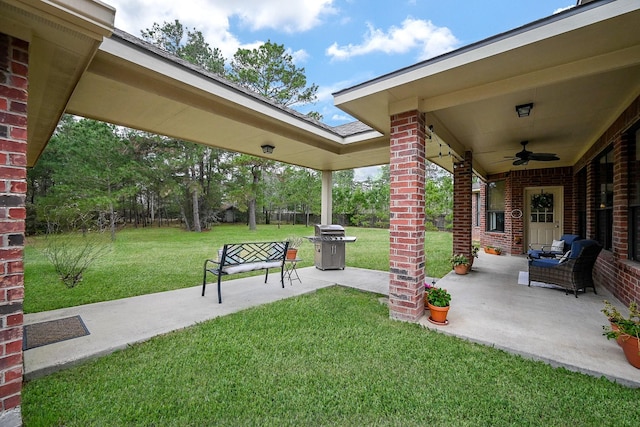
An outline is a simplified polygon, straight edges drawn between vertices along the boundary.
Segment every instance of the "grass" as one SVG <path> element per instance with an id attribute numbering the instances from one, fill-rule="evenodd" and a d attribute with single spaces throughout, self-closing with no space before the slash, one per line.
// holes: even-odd
<path id="1" fill-rule="evenodd" d="M 610 382 L 531 361 L 485 346 L 477 345 L 407 323 L 390 320 L 387 306 L 380 304 L 375 295 L 335 286 L 306 295 L 262 306 L 200 324 L 185 330 L 162 336 L 86 364 L 26 383 L 23 391 L 22 414 L 26 426 L 205 426 L 336 426 L 414 426 L 423 425 L 488 426 L 533 425 L 556 426 L 639 426 L 638 392 Z"/>
<path id="2" fill-rule="evenodd" d="M 25 313 L 31 313 L 194 286 L 201 284 L 203 263 L 206 258 L 215 258 L 217 249 L 228 243 L 259 241 L 282 240 L 291 235 L 308 236 L 315 234 L 313 227 L 283 225 L 279 227 L 260 225 L 256 231 L 249 231 L 247 225 L 221 225 L 202 233 L 185 232 L 177 228 L 130 228 L 118 232 L 116 241 L 111 244 L 109 252 L 90 266 L 83 276 L 83 281 L 73 289 L 68 289 L 59 279 L 52 266 L 40 250 L 46 243 L 43 237 L 29 238 L 25 251 Z M 346 266 L 389 271 L 389 230 L 358 228 L 347 228 L 346 233 L 357 237 L 357 242 L 346 244 Z M 440 278 L 450 270 L 449 259 L 452 249 L 452 237 L 450 233 L 428 232 L 426 237 L 427 265 L 427 274 Z M 306 240 L 299 249 L 299 257 L 304 260 L 299 267 L 314 266 L 314 246 Z M 233 275 L 227 279 L 239 278 L 243 275 Z"/>

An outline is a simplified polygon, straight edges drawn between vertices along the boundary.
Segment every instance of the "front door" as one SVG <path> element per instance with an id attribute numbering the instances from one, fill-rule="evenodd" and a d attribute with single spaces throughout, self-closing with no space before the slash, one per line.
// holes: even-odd
<path id="1" fill-rule="evenodd" d="M 527 244 L 551 244 L 553 240 L 558 240 L 563 233 L 563 187 L 537 187 L 537 188 L 525 188 L 525 205 L 527 222 L 526 228 Z"/>

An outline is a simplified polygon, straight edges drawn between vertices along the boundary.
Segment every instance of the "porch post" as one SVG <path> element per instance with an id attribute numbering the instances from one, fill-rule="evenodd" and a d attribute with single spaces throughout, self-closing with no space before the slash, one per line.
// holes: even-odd
<path id="1" fill-rule="evenodd" d="M 321 201 L 321 224 L 332 224 L 332 171 L 328 170 L 323 170 L 322 173 Z"/>
<path id="2" fill-rule="evenodd" d="M 0 32 L 0 426 L 18 426 L 22 423 L 20 410 L 23 369 L 22 335 L 23 317 L 24 282 L 23 257 L 26 210 L 25 206 L 26 182 L 27 120 L 27 100 L 28 43 Z"/>
<path id="3" fill-rule="evenodd" d="M 390 155 L 390 273 L 389 294 L 390 316 L 399 320 L 416 321 L 424 314 L 424 275 L 425 259 L 424 246 L 425 242 L 424 213 L 425 197 L 425 115 L 417 111 L 411 111 L 391 116 Z"/>
<path id="4" fill-rule="evenodd" d="M 627 133 L 621 133 L 615 140 L 613 146 L 614 163 L 613 168 L 613 184 L 614 188 L 613 203 L 613 220 L 612 249 L 614 256 L 617 260 L 623 260 L 628 258 L 629 250 L 628 238 L 629 238 L 629 164 L 629 137 Z"/>
<path id="5" fill-rule="evenodd" d="M 472 153 L 468 150 L 464 155 L 464 160 L 454 163 L 453 204 L 453 253 L 457 254 L 461 253 L 468 257 L 471 257 L 472 233 L 472 174 Z"/>

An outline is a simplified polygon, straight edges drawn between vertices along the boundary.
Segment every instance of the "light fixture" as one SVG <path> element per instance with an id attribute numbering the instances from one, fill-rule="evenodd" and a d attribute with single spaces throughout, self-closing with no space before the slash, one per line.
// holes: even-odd
<path id="1" fill-rule="evenodd" d="M 265 144 L 261 146 L 263 153 L 268 154 L 272 154 L 275 148 L 273 145 Z"/>
<path id="2" fill-rule="evenodd" d="M 526 104 L 516 105 L 515 109 L 517 113 L 520 118 L 529 116 L 533 107 L 533 103 L 530 103 Z"/>

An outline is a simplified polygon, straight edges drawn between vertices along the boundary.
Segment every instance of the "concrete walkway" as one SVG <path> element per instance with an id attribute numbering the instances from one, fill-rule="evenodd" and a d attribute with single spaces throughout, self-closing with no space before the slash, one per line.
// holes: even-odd
<path id="1" fill-rule="evenodd" d="M 615 341 L 607 341 L 602 335 L 602 326 L 607 322 L 601 312 L 603 298 L 624 307 L 602 287 L 595 296 L 591 290 L 577 298 L 558 290 L 518 285 L 518 272 L 527 270 L 525 257 L 493 256 L 481 253 L 470 274 L 463 276 L 449 274 L 438 281 L 438 286 L 445 287 L 452 293 L 452 308 L 449 313 L 450 325 L 435 326 L 424 317 L 420 323 L 429 328 L 559 366 L 598 377 L 603 376 L 631 387 L 640 387 L 640 370 L 629 365 Z M 319 270 L 313 267 L 299 269 L 301 281 L 285 282 L 285 289 L 281 289 L 277 274 L 270 274 L 268 284 L 263 283 L 263 276 L 231 280 L 222 284 L 223 304 L 217 304 L 216 285 L 208 285 L 206 297 L 201 297 L 201 286 L 40 313 L 25 315 L 25 324 L 29 324 L 80 315 L 91 334 L 89 335 L 24 351 L 25 379 L 32 379 L 69 367 L 159 335 L 190 326 L 203 321 L 243 310 L 247 308 L 307 293 L 337 284 L 386 295 L 388 291 L 388 273 L 348 267 L 344 270 Z"/>

